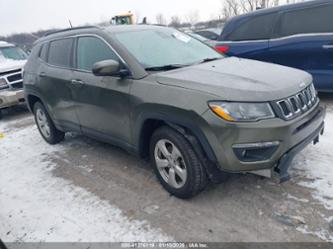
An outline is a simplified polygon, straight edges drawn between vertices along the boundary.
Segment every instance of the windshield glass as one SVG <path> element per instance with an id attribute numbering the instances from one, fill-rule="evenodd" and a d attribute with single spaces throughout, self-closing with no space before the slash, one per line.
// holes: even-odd
<path id="1" fill-rule="evenodd" d="M 121 32 L 115 34 L 117 40 L 125 46 L 129 51 L 145 68 L 160 67 L 171 65 L 189 65 L 201 62 L 208 59 L 222 58 L 222 55 L 203 43 L 195 39 L 190 36 L 171 28 L 162 28 L 160 29 L 140 30 Z"/>
<path id="2" fill-rule="evenodd" d="M 194 38 L 198 39 L 198 40 L 203 42 L 208 40 L 207 39 L 207 38 L 204 37 L 200 35 L 193 33 L 188 34 Z"/>
<path id="3" fill-rule="evenodd" d="M 27 54 L 21 49 L 17 47 L 2 47 L 4 48 L 0 48 L 0 56 L 1 56 L 7 59 L 18 60 L 23 60 L 27 59 Z"/>
<path id="4" fill-rule="evenodd" d="M 116 24 L 119 25 L 131 24 L 131 20 L 130 17 L 126 16 L 122 16 L 124 17 L 116 17 Z"/>

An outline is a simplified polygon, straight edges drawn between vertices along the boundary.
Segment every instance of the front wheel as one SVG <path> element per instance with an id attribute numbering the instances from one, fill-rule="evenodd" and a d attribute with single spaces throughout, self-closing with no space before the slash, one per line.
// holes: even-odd
<path id="1" fill-rule="evenodd" d="M 186 199 L 194 196 L 204 189 L 207 183 L 207 178 L 204 166 L 203 165 L 190 144 L 183 135 L 171 128 L 167 127 L 162 127 L 155 131 L 151 139 L 150 148 L 150 158 L 156 174 L 163 187 L 170 193 L 176 197 Z"/>
<path id="2" fill-rule="evenodd" d="M 62 141 L 64 138 L 65 133 L 59 130 L 54 126 L 53 122 L 50 117 L 45 108 L 40 102 L 37 102 L 34 106 L 34 115 L 37 126 L 40 133 L 46 142 L 53 145 L 58 143 Z"/>

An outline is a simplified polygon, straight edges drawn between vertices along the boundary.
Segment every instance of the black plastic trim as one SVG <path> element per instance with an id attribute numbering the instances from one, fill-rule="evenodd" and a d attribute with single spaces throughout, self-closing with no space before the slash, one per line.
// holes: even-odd
<path id="1" fill-rule="evenodd" d="M 323 134 L 324 129 L 325 125 L 325 122 L 322 122 L 320 126 L 317 129 L 301 142 L 297 145 L 291 149 L 281 157 L 275 170 L 277 172 L 280 174 L 280 181 L 281 183 L 289 180 L 290 178 L 288 171 L 289 167 L 290 167 L 293 160 L 297 153 L 298 153 L 303 150 L 306 146 L 312 142 L 317 143 L 319 140 L 319 136 Z M 323 115 L 325 115 L 325 111 L 323 108 Z"/>

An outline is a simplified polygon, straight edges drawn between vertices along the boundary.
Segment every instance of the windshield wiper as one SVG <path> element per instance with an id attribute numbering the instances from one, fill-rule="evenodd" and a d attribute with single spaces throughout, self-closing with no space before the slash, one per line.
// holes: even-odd
<path id="1" fill-rule="evenodd" d="M 214 57 L 216 58 L 207 58 L 200 61 L 199 63 L 204 63 L 217 60 L 222 58 L 218 57 Z"/>
<path id="2" fill-rule="evenodd" d="M 168 65 L 161 66 L 149 67 L 145 68 L 145 70 L 150 71 L 165 71 L 181 68 L 189 65 L 175 64 L 170 64 Z"/>

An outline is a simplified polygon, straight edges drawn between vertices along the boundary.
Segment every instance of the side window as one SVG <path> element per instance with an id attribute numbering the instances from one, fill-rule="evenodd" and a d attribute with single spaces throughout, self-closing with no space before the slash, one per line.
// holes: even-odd
<path id="1" fill-rule="evenodd" d="M 217 40 L 219 36 L 213 32 L 207 31 L 200 31 L 196 32 L 196 33 L 208 39 L 213 40 Z"/>
<path id="2" fill-rule="evenodd" d="M 269 15 L 264 15 L 255 17 L 248 20 L 244 22 L 230 34 L 227 36 L 226 40 L 235 41 L 253 40 L 257 40 L 270 39 L 271 37 L 272 30 L 275 23 L 276 15 L 277 14 L 267 14 Z"/>
<path id="3" fill-rule="evenodd" d="M 39 58 L 43 60 L 44 61 L 46 61 L 47 51 L 47 44 L 45 44 L 47 43 L 43 44 L 40 50 L 39 54 Z"/>
<path id="4" fill-rule="evenodd" d="M 309 8 L 301 10 L 284 13 L 281 17 L 280 32 L 280 36 L 288 36 L 297 34 L 320 33 L 328 33 L 333 32 L 333 4 L 328 6 L 322 6 L 313 8 Z"/>
<path id="5" fill-rule="evenodd" d="M 118 61 L 119 61 L 118 57 L 106 43 L 100 39 L 96 37 L 81 37 L 78 39 L 77 50 L 77 68 L 82 70 L 91 71 L 92 71 L 93 65 L 97 62 L 105 60 L 112 59 Z"/>
<path id="6" fill-rule="evenodd" d="M 66 38 L 68 39 L 57 40 L 50 42 L 48 56 L 48 63 L 53 65 L 71 68 L 71 54 L 73 43 L 73 39 L 71 38 Z"/>

